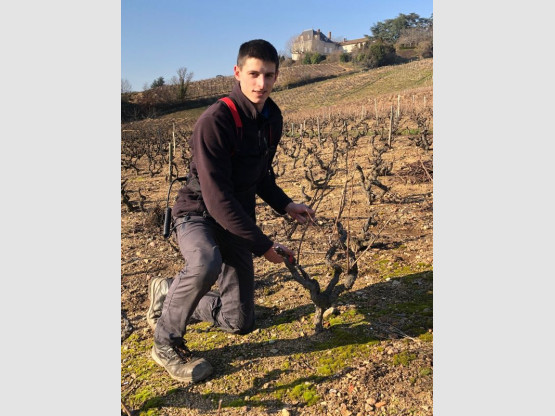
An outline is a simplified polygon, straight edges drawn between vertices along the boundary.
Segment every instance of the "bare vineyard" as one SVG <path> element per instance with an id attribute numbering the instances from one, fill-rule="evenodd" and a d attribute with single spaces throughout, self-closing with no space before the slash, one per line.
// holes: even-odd
<path id="1" fill-rule="evenodd" d="M 281 68 L 278 80 L 275 85 L 275 89 L 285 88 L 290 85 L 301 83 L 310 80 L 328 78 L 349 72 L 340 65 L 334 64 L 319 64 L 317 65 L 308 65 L 288 67 Z M 229 93 L 235 82 L 234 76 L 217 76 L 219 77 L 196 81 L 190 83 L 187 92 L 187 98 L 192 100 L 224 95 Z"/>
<path id="2" fill-rule="evenodd" d="M 314 329 L 318 332 L 323 330 L 323 312 L 334 304 L 340 293 L 351 289 L 361 271 L 368 272 L 367 261 L 368 255 L 401 243 L 408 237 L 403 232 L 407 227 L 407 212 L 414 209 L 431 211 L 433 172 L 433 115 L 431 96 L 411 94 L 401 99 L 400 95 L 376 99 L 341 107 L 327 107 L 285 115 L 283 136 L 277 151 L 273 166 L 279 185 L 296 201 L 303 201 L 317 210 L 317 222 L 307 226 L 300 226 L 277 214 L 261 203 L 260 225 L 271 238 L 283 242 L 296 250 L 296 263 L 285 262 L 291 276 L 307 290 L 315 306 Z M 122 125 L 121 156 L 122 179 L 121 186 L 122 207 L 129 212 L 144 212 L 156 232 L 161 233 L 163 209 L 166 203 L 166 191 L 170 182 L 185 174 L 191 156 L 188 141 L 192 133 L 193 121 L 167 119 L 142 121 Z M 134 178 L 145 176 L 158 179 L 162 192 L 150 196 Z M 171 207 L 177 189 L 172 189 L 169 203 Z M 324 262 L 328 268 L 316 267 Z"/>

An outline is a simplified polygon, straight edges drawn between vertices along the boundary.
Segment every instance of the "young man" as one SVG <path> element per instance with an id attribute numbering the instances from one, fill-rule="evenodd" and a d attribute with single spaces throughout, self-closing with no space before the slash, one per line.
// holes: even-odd
<path id="1" fill-rule="evenodd" d="M 306 205 L 294 203 L 275 182 L 275 176 L 271 166 L 282 132 L 283 119 L 279 108 L 269 97 L 278 75 L 279 59 L 276 49 L 267 41 L 258 39 L 241 44 L 234 72 L 237 82 L 229 96 L 235 104 L 243 127 L 238 129 L 231 110 L 224 102 L 219 101 L 207 109 L 196 122 L 190 142 L 192 155 L 186 184 L 180 190 L 172 210 L 178 243 L 186 265 L 173 279 L 154 278 L 149 284 L 150 305 L 146 320 L 155 327 L 152 357 L 160 365 L 164 367 L 172 378 L 186 382 L 198 382 L 212 374 L 212 367 L 207 360 L 194 356 L 185 345 L 184 337 L 188 322 L 207 321 L 230 333 L 245 334 L 254 330 L 254 279 L 253 254 L 278 264 L 284 260 L 274 249 L 280 246 L 287 255 L 293 256 L 293 250 L 268 238 L 256 224 L 255 208 L 257 195 L 278 213 L 288 214 L 301 224 L 312 219 L 315 212 Z M 217 282 L 218 292 L 209 290 Z"/>

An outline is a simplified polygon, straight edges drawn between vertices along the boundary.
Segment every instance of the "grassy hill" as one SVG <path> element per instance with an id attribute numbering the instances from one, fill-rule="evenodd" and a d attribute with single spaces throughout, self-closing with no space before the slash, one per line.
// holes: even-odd
<path id="1" fill-rule="evenodd" d="M 357 105 L 365 103 L 377 97 L 392 94 L 399 94 L 408 90 L 423 89 L 433 89 L 433 58 L 398 65 L 387 66 L 365 71 L 351 72 L 331 78 L 309 83 L 296 87 L 274 91 L 271 97 L 280 107 L 285 115 L 299 110 L 314 109 L 331 106 Z M 204 105 L 194 108 L 172 112 L 160 117 L 167 118 L 195 119 L 218 97 L 214 98 Z M 313 69 L 309 67 L 306 70 L 309 75 Z M 302 70 L 303 66 L 297 67 Z"/>
<path id="2" fill-rule="evenodd" d="M 351 67 L 339 64 L 304 65 L 282 68 L 272 96 L 285 114 L 300 109 L 312 109 L 329 106 L 340 106 L 346 104 L 360 104 L 376 97 L 391 94 L 398 94 L 404 91 L 424 88 L 431 89 L 433 85 L 433 57 L 404 64 L 382 67 L 369 70 L 356 70 Z M 233 82 L 232 77 L 218 77 L 192 83 L 191 92 L 193 98 L 182 104 L 176 105 L 155 105 L 147 110 L 137 107 L 143 93 L 133 93 L 128 102 L 122 102 L 122 121 L 133 119 L 135 113 L 160 118 L 196 119 L 207 107 L 230 91 Z M 206 93 L 202 93 L 203 88 Z"/>

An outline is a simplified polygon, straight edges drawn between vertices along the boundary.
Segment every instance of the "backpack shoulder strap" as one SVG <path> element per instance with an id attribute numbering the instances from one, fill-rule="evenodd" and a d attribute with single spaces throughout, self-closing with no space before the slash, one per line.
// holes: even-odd
<path id="1" fill-rule="evenodd" d="M 242 129 L 242 122 L 239 114 L 234 102 L 233 101 L 230 97 L 224 97 L 219 100 L 225 103 L 230 110 L 232 114 L 236 127 L 237 131 L 238 136 L 239 134 L 239 130 Z"/>

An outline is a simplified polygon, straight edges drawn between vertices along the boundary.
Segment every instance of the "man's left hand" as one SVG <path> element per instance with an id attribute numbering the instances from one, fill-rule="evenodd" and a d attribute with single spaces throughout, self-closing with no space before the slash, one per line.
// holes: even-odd
<path id="1" fill-rule="evenodd" d="M 307 222 L 315 223 L 315 211 L 311 208 L 304 204 L 297 204 L 291 201 L 285 208 L 286 212 L 289 214 L 292 219 L 296 220 L 299 224 L 304 224 Z"/>

